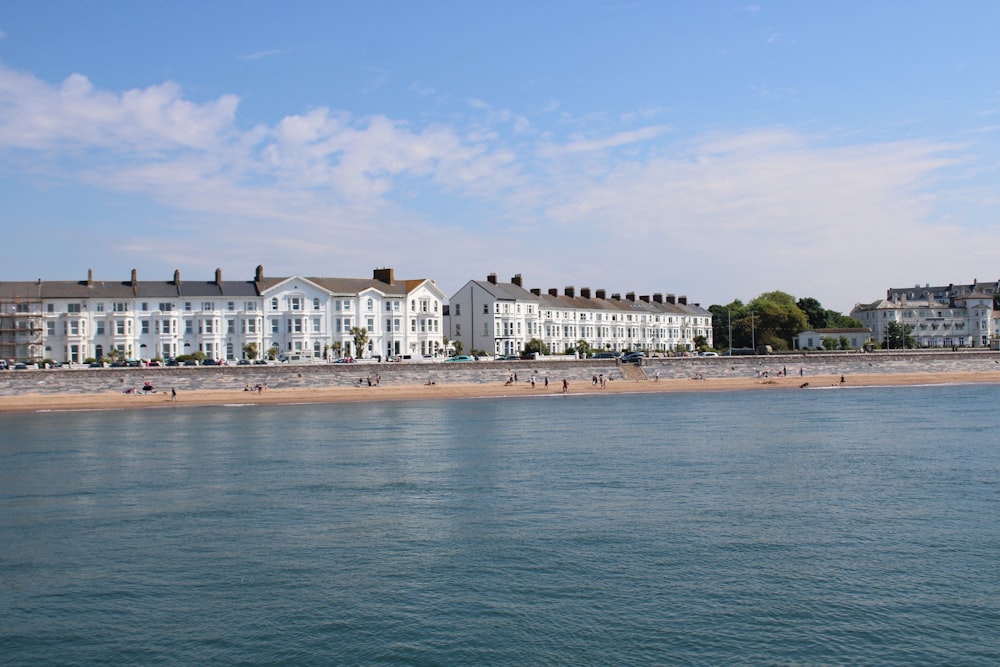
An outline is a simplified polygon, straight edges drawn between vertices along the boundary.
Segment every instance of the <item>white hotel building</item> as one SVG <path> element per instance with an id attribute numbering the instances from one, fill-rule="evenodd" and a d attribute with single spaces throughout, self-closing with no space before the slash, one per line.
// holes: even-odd
<path id="1" fill-rule="evenodd" d="M 48 359 L 79 363 L 88 358 L 105 358 L 115 349 L 122 358 L 148 359 L 174 357 L 199 351 L 212 358 L 234 360 L 243 358 L 246 344 L 255 343 L 261 357 L 274 347 L 279 354 L 311 358 L 436 355 L 442 351 L 444 295 L 432 279 L 395 281 L 393 269 L 376 269 L 371 279 L 307 277 L 301 276 L 267 277 L 259 265 L 251 281 L 224 281 L 220 269 L 211 281 L 183 281 L 178 270 L 170 281 L 139 281 L 133 269 L 130 281 L 95 281 L 91 271 L 85 281 L 0 282 L 0 358 L 16 360 Z M 368 340 L 364 350 L 354 349 L 353 327 L 366 328 Z"/>
<path id="2" fill-rule="evenodd" d="M 994 309 L 994 299 L 1000 292 L 1000 281 L 993 283 L 980 283 L 976 280 L 973 284 L 943 286 L 917 285 L 911 288 L 889 288 L 885 298 L 871 303 L 855 305 L 850 315 L 871 329 L 873 339 L 879 343 L 886 340 L 888 326 L 890 322 L 909 326 L 917 346 L 921 348 L 958 347 L 988 347 L 997 334 L 996 313 Z"/>
<path id="3" fill-rule="evenodd" d="M 694 350 L 696 337 L 703 336 L 708 346 L 712 345 L 712 315 L 697 304 L 688 305 L 686 297 L 658 294 L 636 298 L 635 293 L 615 294 L 606 299 L 606 290 L 582 288 L 577 295 L 575 287 L 566 287 L 561 295 L 556 288 L 543 293 L 540 289 L 525 290 L 520 273 L 508 283 L 497 282 L 496 274 L 489 274 L 486 281 L 471 280 L 449 299 L 449 329 L 451 338 L 462 343 L 464 350 L 481 350 L 492 355 L 518 355 L 533 337 L 543 340 L 552 354 L 561 354 L 576 347 L 581 339 L 596 351 L 615 351 L 638 350 L 661 353 Z"/>

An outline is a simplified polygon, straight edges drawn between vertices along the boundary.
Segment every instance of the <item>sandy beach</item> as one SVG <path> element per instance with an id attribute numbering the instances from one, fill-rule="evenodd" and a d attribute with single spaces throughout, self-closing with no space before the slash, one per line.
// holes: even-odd
<path id="1" fill-rule="evenodd" d="M 331 403 L 372 401 L 412 401 L 555 396 L 563 393 L 561 382 L 552 382 L 547 389 L 540 383 L 533 389 L 529 383 L 523 381 L 513 385 L 439 383 L 430 385 L 386 384 L 376 386 L 293 388 L 271 389 L 262 392 L 224 389 L 180 391 L 174 401 L 169 392 L 126 394 L 118 392 L 43 394 L 28 394 L 0 397 L 0 412 L 146 409 L 202 406 Z M 866 374 L 847 375 L 843 386 L 838 375 L 793 376 L 764 379 L 746 378 L 668 379 L 637 381 L 621 380 L 609 381 L 604 388 L 580 381 L 570 383 L 568 393 L 572 395 L 619 393 L 763 391 L 788 390 L 803 391 L 844 387 L 985 383 L 1000 384 L 1000 371 L 983 372 Z"/>

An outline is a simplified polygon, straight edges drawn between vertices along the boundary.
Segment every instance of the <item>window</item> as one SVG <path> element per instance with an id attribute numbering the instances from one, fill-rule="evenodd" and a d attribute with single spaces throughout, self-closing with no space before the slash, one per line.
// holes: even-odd
<path id="1" fill-rule="evenodd" d="M 294 311 L 298 311 L 303 309 L 303 301 L 302 297 L 291 297 L 289 300 L 289 304 L 290 310 Z"/>
<path id="2" fill-rule="evenodd" d="M 55 321 L 46 321 L 46 332 L 47 336 L 55 336 Z"/>
<path id="3" fill-rule="evenodd" d="M 125 320 L 116 320 L 115 325 L 116 335 L 125 335 Z"/>
<path id="4" fill-rule="evenodd" d="M 114 312 L 127 312 L 127 302 L 113 302 L 113 308 Z"/>
<path id="5" fill-rule="evenodd" d="M 280 319 L 271 319 L 271 334 L 275 334 L 279 333 L 280 329 Z"/>
<path id="6" fill-rule="evenodd" d="M 227 303 L 227 310 L 231 312 L 235 311 L 235 302 L 231 301 Z"/>
<path id="7" fill-rule="evenodd" d="M 392 308 L 392 303 L 394 302 L 390 302 L 389 300 L 385 301 L 385 308 L 386 312 L 391 312 Z"/>
<path id="8" fill-rule="evenodd" d="M 251 301 L 247 301 L 244 305 L 244 310 L 247 311 L 254 312 L 257 310 L 256 306 L 256 302 Z"/>
<path id="9" fill-rule="evenodd" d="M 150 320 L 141 320 L 141 334 L 150 334 Z"/>
<path id="10" fill-rule="evenodd" d="M 69 325 L 69 334 L 74 336 L 79 335 L 79 321 L 73 320 L 68 323 Z"/>
<path id="11" fill-rule="evenodd" d="M 188 312 L 192 311 L 192 306 L 191 302 L 185 302 L 184 305 L 184 310 Z"/>
<path id="12" fill-rule="evenodd" d="M 96 306 L 96 312 L 104 312 L 104 304 L 102 303 L 97 303 Z"/>
<path id="13" fill-rule="evenodd" d="M 399 318 L 395 318 L 393 321 L 393 331 L 399 334 L 401 326 L 401 322 Z"/>
<path id="14" fill-rule="evenodd" d="M 370 332 L 374 332 L 374 318 L 369 317 L 367 320 L 367 327 Z"/>
<path id="15" fill-rule="evenodd" d="M 71 303 L 67 305 L 67 313 L 81 313 L 81 303 Z"/>
<path id="16" fill-rule="evenodd" d="M 95 335 L 105 335 L 105 323 L 102 321 L 98 321 L 96 324 L 96 328 Z"/>
<path id="17" fill-rule="evenodd" d="M 279 306 L 278 305 L 278 300 L 276 297 L 271 299 L 271 309 L 274 310 L 278 310 Z"/>
<path id="18" fill-rule="evenodd" d="M 367 310 L 372 312 L 374 304 L 373 299 L 369 298 L 367 300 Z"/>
<path id="19" fill-rule="evenodd" d="M 256 325 L 257 323 L 256 319 L 252 318 L 246 321 L 246 332 L 251 334 L 255 334 L 257 329 Z"/>
<path id="20" fill-rule="evenodd" d="M 411 318 L 411 327 L 410 329 L 412 333 L 416 333 L 416 320 L 415 318 Z"/>
<path id="21" fill-rule="evenodd" d="M 213 302 L 203 302 L 202 305 L 202 311 L 213 311 L 215 310 Z"/>
<path id="22" fill-rule="evenodd" d="M 141 307 L 141 311 L 144 312 L 148 312 L 149 308 L 148 307 L 148 303 L 146 302 L 142 302 Z"/>
<path id="23" fill-rule="evenodd" d="M 314 298 L 313 301 L 313 309 L 316 310 L 320 310 L 320 299 L 318 298 Z"/>
<path id="24" fill-rule="evenodd" d="M 206 319 L 204 322 L 204 334 L 214 334 L 214 320 L 210 319 Z"/>
<path id="25" fill-rule="evenodd" d="M 47 312 L 52 313 L 56 312 L 55 311 L 55 304 L 51 303 L 48 303 L 46 308 Z"/>
<path id="26" fill-rule="evenodd" d="M 351 309 L 351 302 L 347 300 L 343 300 L 343 310 L 346 311 L 350 311 Z"/>
<path id="27" fill-rule="evenodd" d="M 453 313 L 457 316 L 461 316 L 461 311 L 460 304 L 455 303 L 457 304 L 454 304 L 455 313 Z"/>
<path id="28" fill-rule="evenodd" d="M 321 328 L 320 326 L 321 320 L 321 319 L 317 317 L 312 319 L 312 331 L 315 332 L 320 332 Z"/>
<path id="29" fill-rule="evenodd" d="M 162 312 L 171 312 L 173 304 L 168 302 L 162 302 L 158 304 L 158 310 Z"/>
<path id="30" fill-rule="evenodd" d="M 188 319 L 186 320 L 185 321 L 185 335 L 189 335 L 193 333 L 193 321 L 189 319 Z"/>
<path id="31" fill-rule="evenodd" d="M 483 314 L 485 315 L 489 314 L 489 305 L 485 303 L 483 305 Z"/>
<path id="32" fill-rule="evenodd" d="M 234 334 L 236 333 L 235 329 L 236 319 L 227 319 L 227 334 Z"/>
<path id="33" fill-rule="evenodd" d="M 173 332 L 172 321 L 169 319 L 163 319 L 161 323 L 162 327 L 162 332 L 165 334 L 169 334 Z"/>

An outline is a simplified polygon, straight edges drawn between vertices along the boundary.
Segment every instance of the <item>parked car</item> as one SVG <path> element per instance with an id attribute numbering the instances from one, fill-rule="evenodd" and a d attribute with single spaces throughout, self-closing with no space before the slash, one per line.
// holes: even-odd
<path id="1" fill-rule="evenodd" d="M 712 351 L 704 351 L 700 353 L 699 354 L 700 357 L 717 357 L 720 355 L 716 352 Z"/>
<path id="2" fill-rule="evenodd" d="M 251 364 L 250 360 L 245 359 L 241 359 L 237 361 L 237 365 L 240 366 L 251 365 Z"/>
<path id="3" fill-rule="evenodd" d="M 166 366 L 173 367 L 180 366 L 180 362 L 176 359 L 168 359 L 165 363 Z"/>
<path id="4" fill-rule="evenodd" d="M 621 355 L 616 352 L 602 352 L 600 353 L 594 354 L 592 358 L 599 359 L 612 359 Z"/>
<path id="5" fill-rule="evenodd" d="M 183 366 L 198 366 L 198 362 L 194 359 L 190 359 L 183 362 Z"/>
<path id="6" fill-rule="evenodd" d="M 449 362 L 470 362 L 474 361 L 474 357 L 467 355 L 458 355 L 449 358 L 444 361 Z"/>
<path id="7" fill-rule="evenodd" d="M 206 358 L 200 363 L 204 366 L 215 366 L 219 365 L 219 361 L 216 360 L 211 358 Z"/>
<path id="8" fill-rule="evenodd" d="M 257 359 L 253 361 L 254 366 L 255 365 L 267 365 L 268 363 L 267 359 Z"/>
<path id="9" fill-rule="evenodd" d="M 622 363 L 637 363 L 641 361 L 645 356 L 644 352 L 638 351 L 635 351 L 624 354 L 621 358 Z"/>

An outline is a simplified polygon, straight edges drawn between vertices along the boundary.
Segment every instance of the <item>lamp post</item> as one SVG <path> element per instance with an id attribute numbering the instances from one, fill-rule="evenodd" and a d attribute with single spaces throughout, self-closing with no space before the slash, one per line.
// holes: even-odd
<path id="1" fill-rule="evenodd" d="M 755 311 L 751 310 L 751 315 L 752 337 L 752 345 L 753 353 L 756 354 L 755 335 L 755 329 L 754 312 Z"/>

